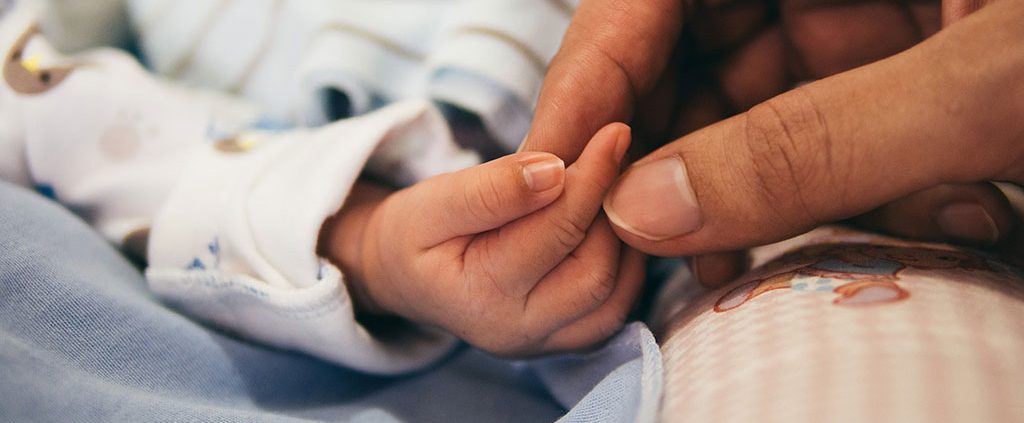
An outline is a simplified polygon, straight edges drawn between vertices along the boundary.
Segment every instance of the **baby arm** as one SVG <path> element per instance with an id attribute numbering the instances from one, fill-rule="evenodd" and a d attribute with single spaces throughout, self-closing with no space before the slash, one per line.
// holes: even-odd
<path id="1" fill-rule="evenodd" d="M 349 290 L 362 314 L 398 315 L 415 322 L 438 326 L 493 354 L 521 356 L 585 348 L 608 337 L 619 328 L 639 292 L 643 277 L 643 257 L 625 249 L 607 228 L 607 221 L 599 212 L 602 199 L 616 175 L 630 139 L 626 126 L 614 123 L 596 134 L 578 161 L 566 169 L 562 161 L 549 153 L 520 153 L 457 172 L 441 175 L 390 195 L 369 185 L 357 186 L 341 211 L 324 225 L 318 249 L 349 274 Z"/>

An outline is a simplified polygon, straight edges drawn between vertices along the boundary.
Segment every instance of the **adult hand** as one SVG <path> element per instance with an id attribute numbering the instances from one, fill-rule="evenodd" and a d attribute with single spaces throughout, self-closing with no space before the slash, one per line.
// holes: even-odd
<path id="1" fill-rule="evenodd" d="M 862 2 L 820 7 L 806 2 L 785 2 L 778 8 L 782 24 L 744 33 L 736 22 L 765 22 L 756 6 L 740 7 L 743 1 L 715 7 L 726 9 L 707 31 L 694 27 L 695 49 L 702 51 L 701 33 L 721 28 L 735 30 L 714 39 L 725 45 L 740 43 L 723 61 L 706 60 L 719 83 L 710 91 L 687 91 L 688 97 L 674 97 L 680 82 L 669 52 L 678 47 L 683 8 L 678 1 L 631 3 L 597 0 L 583 3 L 550 70 L 526 148 L 552 151 L 571 161 L 580 146 L 573 143 L 607 120 L 630 120 L 637 108 L 638 133 L 672 134 L 755 104 L 750 110 L 673 142 L 641 160 L 623 177 L 605 205 L 622 239 L 644 252 L 666 255 L 694 255 L 740 249 L 792 236 L 821 223 L 862 215 L 860 221 L 898 234 L 991 244 L 1008 237 L 1014 222 L 1007 201 L 987 180 L 1024 181 L 1021 114 L 1024 110 L 1024 28 L 1014 22 L 1024 17 L 1024 3 L 1005 1 L 993 4 L 911 49 L 881 61 L 812 83 L 758 104 L 796 81 L 820 77 L 881 58 L 909 47 L 939 27 L 938 6 Z M 706 282 L 726 279 L 738 262 L 725 255 L 697 273 Z M 948 2 L 945 17 L 949 22 L 973 9 Z"/>

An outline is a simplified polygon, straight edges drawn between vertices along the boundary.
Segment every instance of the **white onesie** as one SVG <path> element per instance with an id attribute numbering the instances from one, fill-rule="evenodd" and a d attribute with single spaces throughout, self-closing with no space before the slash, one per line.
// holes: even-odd
<path id="1" fill-rule="evenodd" d="M 402 336 L 378 339 L 356 321 L 341 271 L 315 254 L 318 232 L 325 219 L 336 212 L 365 166 L 388 171 L 399 184 L 478 163 L 477 155 L 460 149 L 453 141 L 445 121 L 428 101 L 398 103 L 366 116 L 341 121 L 315 129 L 269 130 L 253 105 L 213 93 L 185 89 L 151 77 L 131 56 L 115 50 L 98 50 L 71 57 L 57 53 L 35 29 L 36 3 L 21 1 L 0 8 L 0 52 L 4 53 L 3 78 L 0 84 L 0 178 L 35 188 L 71 208 L 115 244 L 149 230 L 147 279 L 155 294 L 192 316 L 241 335 L 271 345 L 302 351 L 332 362 L 368 372 L 397 373 L 421 367 L 443 355 L 454 343 L 450 336 L 431 329 L 412 327 Z"/>
<path id="2" fill-rule="evenodd" d="M 578 2 L 573 0 L 128 0 L 131 22 L 139 32 L 142 51 L 157 72 L 190 83 L 236 93 L 257 102 L 277 120 L 321 124 L 332 116 L 323 109 L 323 95 L 331 90 L 346 95 L 353 114 L 362 114 L 385 103 L 420 97 L 453 104 L 478 116 L 491 135 L 509 153 L 517 148 L 528 130 L 532 111 L 548 64 L 557 51 Z"/>

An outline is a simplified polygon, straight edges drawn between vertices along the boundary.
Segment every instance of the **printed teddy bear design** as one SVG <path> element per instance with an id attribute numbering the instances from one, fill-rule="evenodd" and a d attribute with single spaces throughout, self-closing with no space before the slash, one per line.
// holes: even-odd
<path id="1" fill-rule="evenodd" d="M 225 153 L 233 154 L 246 152 L 254 148 L 256 144 L 253 139 L 241 136 L 231 136 L 229 137 L 221 138 L 214 141 L 213 145 L 216 150 Z"/>
<path id="2" fill-rule="evenodd" d="M 98 134 L 97 145 L 98 149 L 106 159 L 113 162 L 126 161 L 138 154 L 145 140 L 158 137 L 160 133 L 159 124 L 144 121 L 143 114 L 136 110 L 123 109 L 118 111 L 113 120 Z"/>
<path id="3" fill-rule="evenodd" d="M 218 151 L 222 153 L 235 154 L 248 152 L 257 146 L 257 142 L 253 136 L 239 134 L 233 126 L 228 125 L 212 116 L 206 127 L 206 137 L 212 142 L 212 146 Z"/>
<path id="4" fill-rule="evenodd" d="M 897 284 L 901 272 L 907 268 L 922 269 L 959 269 L 969 271 L 992 271 L 987 261 L 982 257 L 965 252 L 927 248 L 857 244 L 824 244 L 808 247 L 788 254 L 770 264 L 760 273 L 769 275 L 742 284 L 723 295 L 715 304 L 714 311 L 719 313 L 732 310 L 767 292 L 782 289 L 813 292 L 831 292 L 839 295 L 832 300 L 835 305 L 852 306 L 896 302 L 908 298 L 910 293 Z"/>
<path id="5" fill-rule="evenodd" d="M 6 56 L 3 65 L 3 76 L 5 81 L 15 92 L 26 95 L 42 94 L 58 85 L 72 73 L 73 67 L 62 67 L 40 68 L 38 56 L 25 57 L 25 51 L 32 37 L 39 33 L 38 27 L 33 25 L 26 30 L 16 41 Z"/>

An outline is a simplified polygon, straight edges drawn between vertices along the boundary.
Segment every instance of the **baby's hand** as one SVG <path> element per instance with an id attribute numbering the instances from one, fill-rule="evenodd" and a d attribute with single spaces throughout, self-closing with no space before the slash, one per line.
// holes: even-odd
<path id="1" fill-rule="evenodd" d="M 519 153 L 455 173 L 440 175 L 388 196 L 364 190 L 355 192 L 337 218 L 326 225 L 321 240 L 322 251 L 346 270 L 351 293 L 362 312 L 397 315 L 416 322 L 440 326 L 480 348 L 498 355 L 521 356 L 589 347 L 619 330 L 638 293 L 643 280 L 643 257 L 622 247 L 599 211 L 604 196 L 617 175 L 622 157 L 630 142 L 629 128 L 615 123 L 598 132 L 577 161 L 566 170 L 562 161 L 549 153 Z"/>

